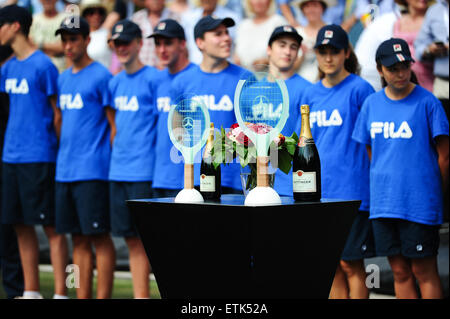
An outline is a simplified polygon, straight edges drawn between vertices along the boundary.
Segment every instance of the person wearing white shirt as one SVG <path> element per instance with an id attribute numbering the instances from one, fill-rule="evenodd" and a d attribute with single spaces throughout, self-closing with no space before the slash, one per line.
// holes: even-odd
<path id="1" fill-rule="evenodd" d="M 102 26 L 107 16 L 107 9 L 101 0 L 84 0 L 81 2 L 82 14 L 83 18 L 85 18 L 89 24 L 90 28 L 90 36 L 91 40 L 87 48 L 87 52 L 92 59 L 100 63 L 104 66 L 109 69 L 111 65 L 112 57 L 112 52 L 107 42 L 109 31 Z"/>
<path id="2" fill-rule="evenodd" d="M 288 24 L 287 20 L 282 16 L 276 13 L 276 5 L 274 0 L 244 0 L 244 6 L 247 18 L 238 25 L 236 35 L 236 47 L 234 57 L 235 63 L 249 70 L 256 71 L 258 65 L 268 65 L 267 48 L 267 43 L 273 30 L 277 27 Z"/>

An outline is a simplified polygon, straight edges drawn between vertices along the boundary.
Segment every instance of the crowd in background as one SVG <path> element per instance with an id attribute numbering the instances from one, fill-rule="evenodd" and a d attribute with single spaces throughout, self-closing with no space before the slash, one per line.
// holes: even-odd
<path id="1" fill-rule="evenodd" d="M 34 15 L 29 35 L 32 43 L 49 57 L 60 73 L 72 66 L 70 61 L 65 55 L 60 37 L 55 37 L 55 31 L 61 28 L 61 23 L 67 16 L 80 15 L 88 22 L 90 40 L 87 50 L 89 57 L 106 67 L 114 76 L 125 68 L 109 40 L 119 21 L 126 19 L 138 25 L 142 34 L 143 44 L 139 51 L 139 59 L 142 64 L 162 70 L 167 66 L 158 57 L 156 51 L 157 41 L 150 37 L 157 29 L 161 20 L 174 19 L 184 28 L 186 43 L 182 53 L 190 63 L 199 65 L 205 58 L 205 53 L 199 50 L 194 28 L 199 20 L 206 16 L 223 18 L 230 17 L 235 22 L 234 26 L 227 26 L 233 45 L 229 60 L 244 69 L 254 71 L 266 68 L 271 63 L 267 44 L 277 27 L 291 25 L 301 37 L 299 48 L 295 47 L 296 59 L 293 65 L 296 74 L 315 85 L 327 75 L 319 73 L 319 62 L 317 56 L 317 40 L 321 29 L 330 24 L 341 26 L 348 35 L 349 42 L 353 48 L 361 69 L 350 71 L 361 76 L 369 85 L 364 84 L 368 91 L 381 91 L 380 66 L 375 63 L 375 55 L 380 45 L 390 38 L 405 39 L 415 63 L 411 64 L 418 84 L 436 96 L 441 102 L 448 117 L 449 92 L 448 71 L 448 1 L 404 0 L 381 0 L 375 1 L 357 0 L 324 0 L 320 1 L 302 0 L 174 0 L 170 1 L 158 0 L 0 0 L 0 7 L 14 3 L 29 10 Z M 186 77 L 185 82 L 177 81 L 187 85 L 191 79 Z M 212 86 L 211 82 L 200 86 Z"/>
<path id="2" fill-rule="evenodd" d="M 53 36 L 64 16 L 75 13 L 81 14 L 89 23 L 91 30 L 90 56 L 104 65 L 115 75 L 120 71 L 120 65 L 106 40 L 115 22 L 122 19 L 130 19 L 139 25 L 144 35 L 144 45 L 140 53 L 141 60 L 144 64 L 161 68 L 154 50 L 154 41 L 145 37 L 151 35 L 156 24 L 162 19 L 171 18 L 179 22 L 186 31 L 188 56 L 190 61 L 197 64 L 201 61 L 201 55 L 195 43 L 193 32 L 194 25 L 203 16 L 211 14 L 220 17 L 232 17 L 237 26 L 229 30 L 234 44 L 232 62 L 252 71 L 268 62 L 265 46 L 272 30 L 277 26 L 289 24 L 296 27 L 303 39 L 296 67 L 298 74 L 313 83 L 318 80 L 317 63 L 312 48 L 318 29 L 327 24 L 337 24 L 342 26 L 348 33 L 362 67 L 361 76 L 370 82 L 375 89 L 379 90 L 381 86 L 374 62 L 375 48 L 384 40 L 394 37 L 406 38 L 416 62 L 413 69 L 421 86 L 432 92 L 436 75 L 432 57 L 425 51 L 432 43 L 432 36 L 430 29 L 433 17 L 430 13 L 426 19 L 427 8 L 435 1 L 415 0 L 328 0 L 324 1 L 280 0 L 174 0 L 170 1 L 160 0 L 4 0 L 2 5 L 14 3 L 30 9 L 33 14 L 33 23 L 30 36 L 39 48 L 49 55 L 60 72 L 68 67 L 59 40 Z M 438 77 L 449 77 L 444 65 L 438 71 Z M 441 12 L 433 18 L 445 24 L 445 17 Z M 449 98 L 443 92 L 439 98 Z"/>

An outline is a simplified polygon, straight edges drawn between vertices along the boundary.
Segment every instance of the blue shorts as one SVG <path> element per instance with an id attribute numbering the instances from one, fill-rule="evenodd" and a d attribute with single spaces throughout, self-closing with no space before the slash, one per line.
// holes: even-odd
<path id="1" fill-rule="evenodd" d="M 375 256 L 375 248 L 372 228 L 371 223 L 369 219 L 369 212 L 360 210 L 353 223 L 342 254 L 340 259 L 347 261 L 356 260 L 360 260 L 366 258 L 370 258 Z"/>
<path id="2" fill-rule="evenodd" d="M 106 233 L 110 232 L 109 201 L 108 182 L 104 181 L 81 181 L 79 182 L 56 182 L 55 192 L 56 220 L 55 218 L 56 231 L 63 234 L 66 233 L 88 235 L 92 235 Z"/>
<path id="3" fill-rule="evenodd" d="M 378 256 L 389 256 L 402 255 L 408 258 L 414 259 L 435 256 L 437 256 L 440 241 L 439 232 L 440 226 L 436 226 L 421 224 L 401 219 L 387 218 L 379 218 L 377 219 L 372 219 L 372 223 L 375 241 L 376 252 Z"/>
<path id="4" fill-rule="evenodd" d="M 55 163 L 31 163 L 17 164 L 3 163 L 2 166 L 2 222 L 4 224 L 46 225 L 53 225 L 55 221 L 54 192 L 55 188 Z"/>
<path id="5" fill-rule="evenodd" d="M 138 233 L 131 214 L 126 204 L 126 200 L 135 199 L 141 199 L 152 198 L 152 182 L 118 182 L 112 181 L 109 183 L 110 191 L 111 227 L 111 232 L 114 237 L 138 237 Z"/>

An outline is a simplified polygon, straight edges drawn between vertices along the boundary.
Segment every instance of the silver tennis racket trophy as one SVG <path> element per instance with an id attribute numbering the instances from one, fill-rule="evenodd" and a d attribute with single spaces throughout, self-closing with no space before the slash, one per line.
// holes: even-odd
<path id="1" fill-rule="evenodd" d="M 184 189 L 179 192 L 175 198 L 175 203 L 202 203 L 204 200 L 200 192 L 194 188 L 194 158 L 197 153 L 205 144 L 209 135 L 210 123 L 210 118 L 208 110 L 206 106 L 200 99 L 196 99 L 191 96 L 186 95 L 179 98 L 176 104 L 171 107 L 168 118 L 168 130 L 170 138 L 175 147 L 182 153 L 184 160 Z"/>
<path id="2" fill-rule="evenodd" d="M 277 205 L 281 204 L 281 199 L 277 192 L 269 186 L 269 177 L 268 173 L 269 165 L 269 158 L 268 154 L 270 144 L 273 139 L 277 137 L 283 128 L 289 115 L 289 99 L 287 89 L 283 80 L 276 79 L 267 72 L 256 72 L 244 80 L 240 80 L 235 91 L 234 104 L 234 108 L 237 120 L 244 133 L 252 141 L 256 148 L 257 156 L 257 186 L 249 192 L 245 200 L 245 206 L 256 206 Z"/>

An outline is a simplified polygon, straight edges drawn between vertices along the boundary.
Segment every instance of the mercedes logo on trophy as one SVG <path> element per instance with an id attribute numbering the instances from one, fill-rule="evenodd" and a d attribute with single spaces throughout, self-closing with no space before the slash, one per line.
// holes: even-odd
<path id="1" fill-rule="evenodd" d="M 175 147 L 182 153 L 185 165 L 184 178 L 184 189 L 179 192 L 175 199 L 176 203 L 200 203 L 204 201 L 202 195 L 194 187 L 194 159 L 195 155 L 205 144 L 209 134 L 210 120 L 208 109 L 201 100 L 191 95 L 184 95 L 177 100 L 175 105 L 171 107 L 168 118 L 168 130 L 170 138 Z"/>

